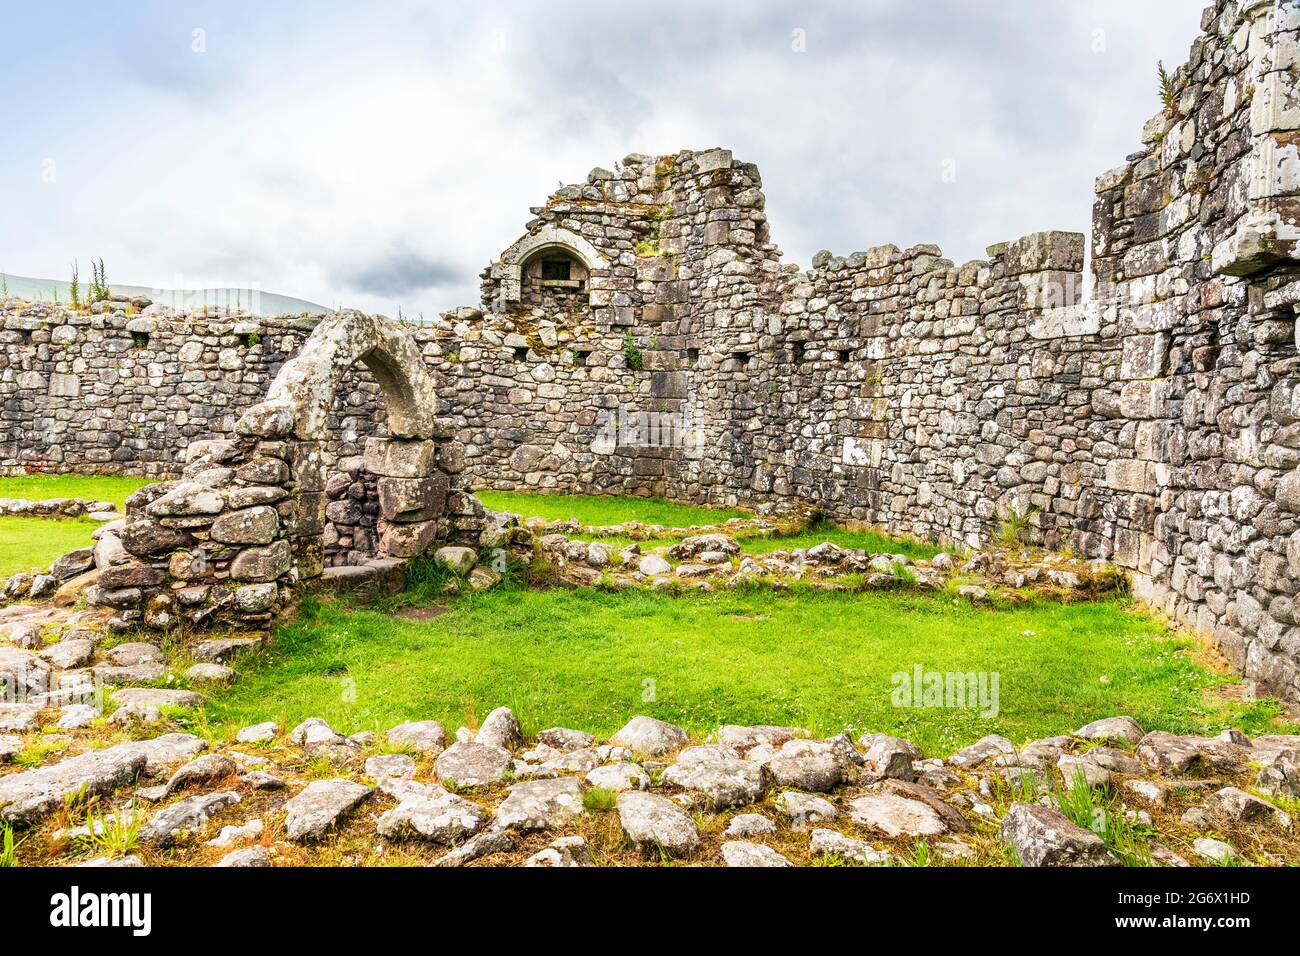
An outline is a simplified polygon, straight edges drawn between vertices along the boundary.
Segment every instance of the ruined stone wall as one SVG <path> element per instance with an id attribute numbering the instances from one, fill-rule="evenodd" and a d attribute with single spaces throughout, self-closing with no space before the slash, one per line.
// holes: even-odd
<path id="1" fill-rule="evenodd" d="M 843 257 L 820 252 L 806 271 L 783 261 L 769 234 L 759 171 L 721 148 L 654 158 L 635 154 L 553 194 L 484 276 L 482 307 L 456 309 L 414 332 L 449 424 L 439 466 L 463 486 L 661 495 L 686 501 L 757 506 L 784 499 L 816 503 L 833 516 L 884 524 L 893 531 L 974 546 L 1019 515 L 1031 541 L 1111 560 L 1132 572 L 1142 593 L 1177 618 L 1213 636 L 1244 672 L 1271 687 L 1299 692 L 1300 619 L 1292 608 L 1300 566 L 1300 376 L 1295 337 L 1300 106 L 1296 77 L 1300 15 L 1293 0 L 1217 0 L 1163 107 L 1143 129 L 1143 148 L 1096 182 L 1091 296 L 1081 302 L 1082 236 L 1042 232 L 989 247 L 988 259 L 955 265 L 932 246 L 878 247 Z M 253 336 L 233 320 L 132 314 L 124 308 L 75 317 L 40 305 L 5 310 L 0 379 L 0 467 L 169 473 L 188 438 L 225 435 L 310 327 L 300 320 L 261 320 Z M 337 466 L 330 493 L 336 521 L 328 561 L 352 562 L 369 546 L 375 517 L 348 503 L 373 499 L 348 462 L 384 418 L 374 381 L 360 370 L 337 399 L 329 447 Z M 544 258 L 569 258 L 571 279 L 545 278 Z"/>
<path id="2" fill-rule="evenodd" d="M 0 309 L 0 474 L 57 471 L 126 474 L 157 478 L 176 477 L 182 468 L 186 445 L 192 440 L 230 435 L 237 417 L 250 405 L 260 400 L 280 366 L 297 351 L 320 319 L 300 317 L 259 318 L 237 315 L 176 313 L 159 306 L 119 299 L 91 310 L 9 300 Z M 331 450 L 335 456 L 360 455 L 365 436 L 374 434 L 384 415 L 377 388 L 369 374 L 363 368 L 350 376 L 334 410 Z"/>

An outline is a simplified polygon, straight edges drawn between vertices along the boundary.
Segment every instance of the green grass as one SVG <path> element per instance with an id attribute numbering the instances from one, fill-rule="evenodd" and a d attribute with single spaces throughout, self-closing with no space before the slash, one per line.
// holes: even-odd
<path id="1" fill-rule="evenodd" d="M 46 570 L 55 559 L 66 553 L 92 544 L 91 534 L 100 524 L 87 519 L 60 519 L 8 516 L 0 516 L 0 579 L 18 572 Z"/>
<path id="2" fill-rule="evenodd" d="M 281 717 L 290 725 L 315 715 L 346 732 L 384 729 L 407 719 L 438 719 L 453 728 L 502 704 L 513 708 L 528 732 L 559 724 L 608 736 L 634 714 L 646 713 L 703 734 L 724 723 L 789 723 L 826 735 L 842 730 L 887 732 L 914 740 L 929 752 L 944 754 L 994 731 L 1017 741 L 1069 731 L 1098 717 L 1129 713 L 1145 725 L 1180 732 L 1217 731 L 1229 723 L 1258 733 L 1275 713 L 1268 705 L 1206 704 L 1202 689 L 1227 680 L 1198 667 L 1183 651 L 1190 645 L 1117 601 L 1065 605 L 1041 602 L 1005 610 L 976 608 L 935 597 L 891 592 L 832 594 L 751 592 L 677 597 L 655 593 L 503 589 L 456 600 L 444 616 L 418 622 L 336 604 L 308 602 L 297 622 L 281 627 L 271 648 L 245 660 L 241 683 L 208 703 L 210 720 L 227 728 Z M 996 671 L 1000 681 L 1000 714 L 987 720 L 971 710 L 895 708 L 891 675 L 918 665 L 937 671 Z"/>
<path id="3" fill-rule="evenodd" d="M 70 551 L 92 545 L 91 533 L 99 524 L 88 519 L 69 519 L 9 516 L 0 516 L 0 579 L 21 571 L 45 570 L 54 559 Z M 124 510 L 126 497 L 150 481 L 145 479 L 115 476 L 48 475 L 0 477 L 0 497 L 39 500 L 54 498 L 74 498 L 113 502 L 119 511 Z"/>
<path id="4" fill-rule="evenodd" d="M 35 474 L 22 476 L 0 477 L 0 498 L 17 498 L 33 500 L 56 498 L 81 498 L 86 500 L 109 501 L 114 503 L 118 510 L 123 510 L 126 498 L 141 486 L 151 482 L 147 479 L 119 476 L 100 476 Z"/>
<path id="5" fill-rule="evenodd" d="M 537 516 L 551 521 L 575 518 L 583 525 L 612 525 L 634 520 L 644 523 L 680 527 L 717 524 L 732 518 L 750 517 L 747 513 L 736 509 L 711 508 L 673 503 L 660 498 L 641 498 L 622 496 L 558 495 L 483 490 L 474 493 L 491 510 L 512 512 L 527 517 Z"/>

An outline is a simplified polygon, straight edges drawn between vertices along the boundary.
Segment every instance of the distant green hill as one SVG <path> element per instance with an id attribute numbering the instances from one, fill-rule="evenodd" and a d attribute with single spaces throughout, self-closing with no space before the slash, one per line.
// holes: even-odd
<path id="1" fill-rule="evenodd" d="M 318 315 L 328 313 L 330 309 L 302 299 L 256 290 L 222 289 L 166 290 L 114 283 L 110 283 L 111 291 L 118 294 L 147 297 L 153 301 L 177 310 L 198 310 L 204 307 L 239 307 L 250 314 L 262 316 L 306 314 Z M 4 280 L 10 294 L 31 301 L 70 301 L 69 283 L 64 281 L 5 275 Z M 86 283 L 83 279 L 81 295 L 85 295 Z"/>

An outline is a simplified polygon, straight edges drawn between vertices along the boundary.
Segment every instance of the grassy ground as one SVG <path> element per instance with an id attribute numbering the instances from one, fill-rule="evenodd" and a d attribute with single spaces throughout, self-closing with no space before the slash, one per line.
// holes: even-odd
<path id="1" fill-rule="evenodd" d="M 511 705 L 529 733 L 558 724 L 608 735 L 634 714 L 647 713 L 703 734 L 723 723 L 788 723 L 821 733 L 883 731 L 911 738 L 930 752 L 945 753 L 995 731 L 1017 740 L 1070 731 L 1094 718 L 1126 712 L 1146 724 L 1176 731 L 1217 730 L 1229 724 L 1259 731 L 1274 711 L 1205 702 L 1202 690 L 1227 680 L 1195 664 L 1184 651 L 1190 644 L 1115 601 L 1072 605 L 1041 603 L 1007 610 L 978 609 L 939 598 L 889 592 L 843 595 L 755 593 L 676 597 L 648 592 L 528 591 L 506 588 L 456 600 L 445 614 L 429 620 L 412 620 L 331 603 L 309 604 L 298 621 L 282 628 L 271 649 L 241 664 L 244 674 L 234 689 L 209 704 L 209 718 L 230 727 L 281 717 L 289 724 L 317 715 L 343 730 L 384 729 L 406 719 L 439 719 L 451 727 L 474 722 L 496 705 Z M 971 710 L 894 707 L 892 675 L 919 665 L 929 671 L 998 672 L 1000 712 L 986 718 Z"/>
<path id="2" fill-rule="evenodd" d="M 56 557 L 91 543 L 90 533 L 99 525 L 91 520 L 0 516 L 0 579 L 19 571 L 45 570 Z M 112 502 L 123 511 L 125 499 L 148 481 L 143 479 L 117 476 L 30 475 L 13 477 L 0 477 L 0 498 L 22 498 L 32 500 L 67 497 Z"/>
<path id="3" fill-rule="evenodd" d="M 518 513 L 526 517 L 536 516 L 551 520 L 565 520 L 573 518 L 586 525 L 611 525 L 633 520 L 649 524 L 686 527 L 721 523 L 731 518 L 750 517 L 746 512 L 733 509 L 711 508 L 672 503 L 662 499 L 575 495 L 555 495 L 497 491 L 479 491 L 475 493 L 489 509 Z"/>
<path id="4" fill-rule="evenodd" d="M 39 474 L 11 477 L 0 477 L 0 497 L 36 500 L 55 498 L 76 498 L 113 502 L 119 510 L 123 509 L 127 497 L 149 481 L 141 478 L 117 476 L 51 475 Z"/>

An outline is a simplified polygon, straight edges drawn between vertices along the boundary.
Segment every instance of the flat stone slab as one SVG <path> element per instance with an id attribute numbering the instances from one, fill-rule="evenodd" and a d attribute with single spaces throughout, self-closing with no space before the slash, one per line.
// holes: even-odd
<path id="1" fill-rule="evenodd" d="M 721 855 L 726 866 L 732 868 L 765 867 L 793 867 L 793 863 L 778 852 L 760 844 L 742 841 L 728 841 L 722 846 Z"/>
<path id="2" fill-rule="evenodd" d="M 503 779 L 512 762 L 511 754 L 503 748 L 470 742 L 459 742 L 442 752 L 435 763 L 435 771 L 440 781 L 460 787 L 475 787 L 491 785 Z"/>
<path id="3" fill-rule="evenodd" d="M 505 799 L 498 808 L 496 826 L 500 829 L 512 829 L 523 832 L 558 828 L 572 821 L 584 812 L 580 783 L 574 778 L 561 778 L 526 781 L 511 787 Z"/>
<path id="4" fill-rule="evenodd" d="M 150 707 L 176 707 L 189 709 L 201 706 L 205 699 L 203 695 L 193 691 L 150 688 L 123 688 L 112 693 L 111 701 L 118 706 L 140 709 Z"/>
<path id="5" fill-rule="evenodd" d="M 64 806 L 65 799 L 78 794 L 86 796 L 109 793 L 134 780 L 145 770 L 147 761 L 144 753 L 132 744 L 124 744 L 102 750 L 95 750 L 46 766 L 0 777 L 0 819 L 19 825 L 33 825 Z"/>
<path id="6" fill-rule="evenodd" d="M 286 836 L 297 843 L 320 839 L 336 826 L 346 814 L 353 810 L 374 793 L 373 789 L 344 779 L 332 779 L 312 782 L 286 803 Z"/>
<path id="7" fill-rule="evenodd" d="M 1008 811 L 998 832 L 999 839 L 1014 850 L 1024 866 L 1118 866 L 1118 861 L 1095 834 L 1076 825 L 1058 811 L 1040 804 L 1015 803 Z"/>
<path id="8" fill-rule="evenodd" d="M 381 836 L 392 839 L 416 838 L 448 846 L 458 843 L 482 829 L 489 818 L 488 813 L 478 805 L 454 794 L 447 793 L 430 799 L 416 799 L 404 801 L 397 807 L 383 814 L 378 820 L 377 829 Z"/>

